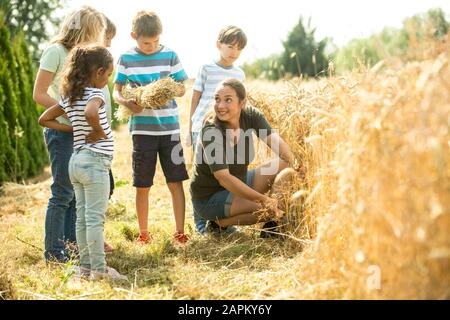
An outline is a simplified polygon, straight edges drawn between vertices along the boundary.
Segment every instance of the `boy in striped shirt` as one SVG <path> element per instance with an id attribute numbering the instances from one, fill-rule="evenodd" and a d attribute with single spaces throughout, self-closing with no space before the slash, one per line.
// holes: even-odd
<path id="1" fill-rule="evenodd" d="M 176 53 L 159 42 L 162 26 L 160 19 L 154 12 L 139 11 L 133 20 L 131 36 L 136 41 L 137 46 L 121 55 L 118 61 L 113 95 L 116 102 L 130 109 L 133 113 L 129 121 L 129 128 L 132 135 L 133 145 L 133 185 L 136 189 L 136 208 L 140 232 L 137 242 L 145 244 L 151 242 L 151 237 L 148 231 L 148 200 L 150 188 L 153 184 L 158 153 L 168 187 L 171 193 L 176 225 L 175 240 L 180 243 L 186 243 L 189 238 L 184 232 L 185 208 L 185 199 L 182 181 L 189 179 L 185 166 L 180 139 L 180 131 L 178 109 L 175 100 L 171 100 L 164 106 L 158 109 L 145 109 L 131 100 L 125 99 L 121 93 L 122 87 L 127 83 L 133 87 L 144 86 L 154 81 L 167 77 L 171 77 L 178 82 L 186 81 L 187 76 Z M 177 159 L 172 159 L 173 150 L 181 150 L 176 153 Z M 184 95 L 184 89 L 180 96 Z"/>

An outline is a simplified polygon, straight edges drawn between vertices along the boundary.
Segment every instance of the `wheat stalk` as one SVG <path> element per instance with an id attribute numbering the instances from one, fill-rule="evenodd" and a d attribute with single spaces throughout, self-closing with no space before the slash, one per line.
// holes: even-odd
<path id="1" fill-rule="evenodd" d="M 137 104 L 148 109 L 157 109 L 163 107 L 171 100 L 178 96 L 180 96 L 183 91 L 183 85 L 173 80 L 173 79 L 170 77 L 158 80 L 144 86 L 134 88 L 126 84 L 122 89 L 122 94 L 125 99 L 132 100 Z M 131 110 L 121 104 L 115 114 L 116 118 L 121 121 L 127 119 L 133 114 Z"/>

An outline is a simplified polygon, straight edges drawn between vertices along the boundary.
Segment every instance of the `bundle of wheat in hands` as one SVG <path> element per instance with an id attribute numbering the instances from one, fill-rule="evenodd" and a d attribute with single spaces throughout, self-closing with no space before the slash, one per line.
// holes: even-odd
<path id="1" fill-rule="evenodd" d="M 124 98 L 134 100 L 135 103 L 145 108 L 156 109 L 166 105 L 168 101 L 181 94 L 183 89 L 183 85 L 173 80 L 172 78 L 168 77 L 169 78 L 160 79 L 145 86 L 134 88 L 127 85 L 123 87 L 122 94 Z M 124 106 L 120 105 L 114 116 L 119 120 L 126 120 L 133 114 L 131 110 Z"/>

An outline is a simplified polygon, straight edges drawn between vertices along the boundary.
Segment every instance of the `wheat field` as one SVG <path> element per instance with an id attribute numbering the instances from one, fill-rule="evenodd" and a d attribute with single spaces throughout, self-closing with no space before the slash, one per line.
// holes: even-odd
<path id="1" fill-rule="evenodd" d="M 113 168 L 117 186 L 109 207 L 105 229 L 106 239 L 117 249 L 107 257 L 108 264 L 131 278 L 130 283 L 94 282 L 73 278 L 69 265 L 46 265 L 43 259 L 44 216 L 51 180 L 48 168 L 40 177 L 19 184 L 7 183 L 2 187 L 0 197 L 0 297 L 7 299 L 450 299 L 450 52 L 448 48 L 438 55 L 406 63 L 383 62 L 370 69 L 362 68 L 346 75 L 306 81 L 297 79 L 272 83 L 261 81 L 248 81 L 249 103 L 261 109 L 272 124 L 289 144 L 296 158 L 297 180 L 286 192 L 289 222 L 283 229 L 284 239 L 259 239 L 259 225 L 241 228 L 241 233 L 227 236 L 199 236 L 194 233 L 188 182 L 184 184 L 187 202 L 186 223 L 193 240 L 185 247 L 175 247 L 171 241 L 174 224 L 170 196 L 159 167 L 150 194 L 149 227 L 156 241 L 144 247 L 132 243 L 138 231 L 131 182 L 131 138 L 124 125 L 115 132 L 116 150 Z M 189 89 L 186 95 L 178 100 L 183 137 L 186 132 L 190 97 Z M 269 155 L 266 150 L 261 147 L 255 165 Z M 189 148 L 185 148 L 185 157 L 189 160 L 192 156 Z"/>

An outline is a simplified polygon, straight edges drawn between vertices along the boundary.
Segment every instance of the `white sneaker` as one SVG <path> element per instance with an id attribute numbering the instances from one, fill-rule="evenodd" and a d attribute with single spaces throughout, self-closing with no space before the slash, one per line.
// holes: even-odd
<path id="1" fill-rule="evenodd" d="M 124 275 L 121 275 L 118 271 L 111 267 L 106 267 L 106 272 L 101 272 L 91 271 L 90 274 L 90 279 L 93 280 L 98 280 L 108 278 L 115 281 L 128 281 L 128 277 Z"/>

